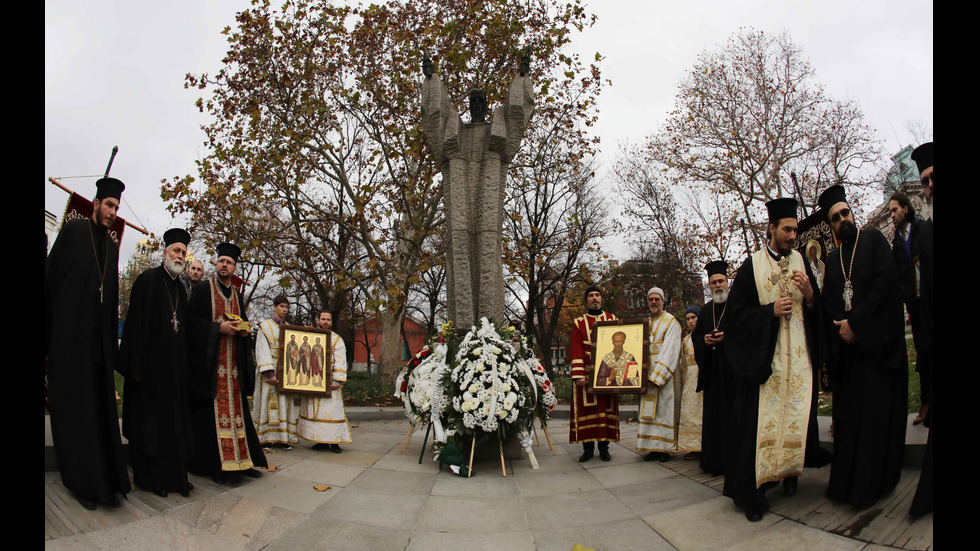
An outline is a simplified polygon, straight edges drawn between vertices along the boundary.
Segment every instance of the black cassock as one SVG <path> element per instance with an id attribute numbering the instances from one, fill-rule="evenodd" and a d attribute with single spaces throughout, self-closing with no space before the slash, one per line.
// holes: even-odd
<path id="1" fill-rule="evenodd" d="M 920 329 L 922 344 L 917 341 L 917 352 L 920 348 L 918 363 L 922 362 L 924 356 L 928 355 L 927 359 L 929 372 L 931 378 L 933 365 L 933 325 L 934 321 L 933 304 L 933 221 L 930 219 L 922 223 L 922 235 L 919 242 L 918 254 L 920 258 L 921 278 L 921 301 L 922 325 Z M 910 511 L 914 517 L 933 511 L 933 443 L 932 424 L 935 405 L 930 397 L 930 406 L 924 424 L 929 430 L 923 463 L 919 481 Z"/>
<path id="2" fill-rule="evenodd" d="M 700 467 L 703 471 L 717 475 L 724 472 L 724 441 L 731 412 L 733 393 L 731 368 L 728 366 L 724 342 L 714 349 L 704 344 L 704 336 L 713 331 L 715 322 L 718 321 L 718 330 L 725 333 L 728 323 L 727 304 L 716 305 L 710 301 L 702 307 L 696 328 L 691 335 L 698 370 L 697 392 L 703 392 L 703 407 Z"/>
<path id="3" fill-rule="evenodd" d="M 49 360 L 48 378 L 51 428 L 58 465 L 64 485 L 83 498 L 110 504 L 116 492 L 125 494 L 131 489 L 120 437 L 113 372 L 116 368 L 118 317 L 118 248 L 105 232 L 86 219 L 66 222 L 52 247 L 46 263 L 45 302 L 45 353 Z M 99 290 L 100 283 L 103 287 L 101 302 Z"/>
<path id="4" fill-rule="evenodd" d="M 725 442 L 725 476 L 723 495 L 732 498 L 737 506 L 768 509 L 768 502 L 757 491 L 755 471 L 756 443 L 760 386 L 766 382 L 772 374 L 772 364 L 781 318 L 773 318 L 773 303 L 760 305 L 751 255 L 743 262 L 736 275 L 729 294 L 727 315 L 729 319 L 728 330 L 725 335 L 727 360 L 733 375 L 732 411 Z M 819 368 L 821 361 L 819 342 L 819 306 L 817 302 L 817 285 L 808 263 L 804 262 L 805 270 L 815 294 L 813 306 L 803 306 L 805 327 L 812 371 L 812 391 L 803 467 L 822 467 L 831 461 L 832 455 L 819 445 L 819 430 L 816 418 L 819 390 Z"/>
<path id="5" fill-rule="evenodd" d="M 908 369 L 901 289 L 891 249 L 886 239 L 875 229 L 860 230 L 853 268 L 850 263 L 855 244 L 846 242 L 828 255 L 822 300 L 825 310 L 828 351 L 827 368 L 833 397 L 834 459 L 827 494 L 830 498 L 863 507 L 893 489 L 900 478 L 903 459 L 908 411 L 907 392 Z M 831 322 L 846 319 L 859 342 L 847 345 L 840 339 L 838 327 Z M 843 269 L 849 274 L 853 292 L 851 311 L 844 312 L 844 278 L 841 262 L 843 256 Z"/>
<path id="6" fill-rule="evenodd" d="M 134 282 L 120 349 L 119 369 L 126 377 L 124 389 L 123 433 L 128 440 L 135 484 L 144 490 L 159 491 L 185 491 L 187 487 L 187 464 L 192 454 L 191 433 L 188 404 L 187 354 L 188 330 L 186 323 L 187 301 L 185 291 L 179 280 L 170 276 L 162 266 L 144 271 Z M 175 332 L 174 317 L 178 324 Z"/>
<path id="7" fill-rule="evenodd" d="M 213 321 L 211 285 L 216 284 L 216 278 L 200 282 L 195 288 L 188 303 L 188 324 L 190 343 L 189 379 L 192 438 L 195 452 L 189 467 L 190 472 L 205 476 L 216 476 L 222 473 L 215 418 L 214 405 L 217 394 L 217 377 L 220 335 L 219 330 L 220 323 Z M 268 466 L 252 420 L 247 399 L 253 394 L 255 379 L 255 366 L 252 339 L 235 336 L 237 343 L 237 372 L 248 451 L 254 465 L 264 467 Z M 241 310 L 240 318 L 248 322 L 242 294 L 232 287 L 231 292 L 236 293 Z"/>

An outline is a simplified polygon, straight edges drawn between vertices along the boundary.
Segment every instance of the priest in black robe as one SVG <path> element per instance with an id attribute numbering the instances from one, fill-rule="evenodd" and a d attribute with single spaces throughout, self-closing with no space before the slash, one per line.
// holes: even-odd
<path id="1" fill-rule="evenodd" d="M 222 243 L 217 246 L 216 274 L 195 287 L 188 304 L 191 346 L 189 367 L 190 407 L 194 453 L 189 469 L 192 473 L 209 477 L 219 483 L 240 481 L 241 475 L 257 478 L 262 475 L 253 468 L 268 466 L 250 414 L 247 399 L 254 391 L 255 364 L 252 354 L 251 329 L 240 324 L 249 322 L 241 292 L 231 283 L 241 250 L 232 243 Z"/>
<path id="2" fill-rule="evenodd" d="M 115 178 L 102 178 L 96 184 L 98 189 L 91 219 L 73 220 L 64 224 L 47 258 L 45 280 L 45 354 L 49 361 L 48 379 L 51 429 L 57 462 L 63 483 L 86 509 L 95 509 L 97 502 L 116 507 L 120 505 L 115 493 L 127 494 L 131 488 L 120 436 L 113 374 L 117 364 L 118 300 L 118 246 L 107 233 L 115 219 L 124 184 Z"/>
<path id="3" fill-rule="evenodd" d="M 725 351 L 725 333 L 728 323 L 727 313 L 728 287 L 727 262 L 721 260 L 708 263 L 706 268 L 712 300 L 702 306 L 697 325 L 692 334 L 692 341 L 696 361 L 699 367 L 696 390 L 703 393 L 703 409 L 700 466 L 702 471 L 718 476 L 724 473 L 724 441 L 731 412 L 733 392 L 732 385 L 732 374 Z"/>
<path id="4" fill-rule="evenodd" d="M 911 156 L 916 163 L 922 179 L 922 191 L 926 202 L 923 209 L 924 219 L 917 254 L 920 271 L 919 295 L 921 319 L 920 335 L 916 342 L 918 366 L 925 362 L 931 377 L 933 368 L 933 325 L 934 321 L 933 302 L 934 283 L 933 260 L 933 142 L 928 142 L 916 148 Z M 932 426 L 934 405 L 930 405 L 923 424 L 929 428 L 929 432 L 920 477 L 910 510 L 910 514 L 916 517 L 933 511 L 933 439 Z M 929 403 L 933 404 L 933 396 L 929 396 Z"/>
<path id="5" fill-rule="evenodd" d="M 174 228 L 164 233 L 164 258 L 161 265 L 144 271 L 134 282 L 119 352 L 119 371 L 125 375 L 123 418 L 123 434 L 128 440 L 134 483 L 140 488 L 166 498 L 168 492 L 177 492 L 187 497 L 192 486 L 187 477 L 187 463 L 192 456 L 191 430 L 189 417 L 187 365 L 188 357 L 187 298 L 185 289 L 180 280 L 190 236 L 184 229 Z"/>
<path id="6" fill-rule="evenodd" d="M 827 314 L 825 326 L 828 346 L 828 376 L 833 394 L 834 459 L 826 495 L 833 500 L 849 503 L 863 509 L 873 505 L 878 498 L 894 489 L 900 477 L 904 454 L 908 404 L 908 365 L 900 283 L 889 242 L 877 229 L 857 229 L 842 186 L 836 185 L 824 190 L 818 201 L 840 243 L 840 247 L 828 254 L 822 301 Z"/>
<path id="7" fill-rule="evenodd" d="M 832 454 L 820 447 L 816 417 L 819 385 L 818 367 L 821 363 L 818 331 L 819 309 L 816 302 L 817 284 L 808 264 L 795 249 L 797 230 L 796 199 L 780 198 L 767 203 L 770 239 L 766 247 L 746 259 L 738 270 L 728 298 L 729 325 L 725 337 L 725 350 L 733 375 L 732 412 L 725 443 L 725 478 L 723 493 L 741 507 L 750 521 L 759 521 L 769 506 L 764 493 L 782 479 L 786 495 L 795 494 L 803 467 L 821 467 L 830 462 Z M 805 418 L 790 424 L 798 431 L 806 425 L 806 437 L 795 441 L 786 440 L 776 454 L 792 454 L 796 457 L 791 465 L 778 466 L 760 480 L 757 470 L 758 433 L 766 429 L 759 426 L 760 407 L 778 411 L 788 408 L 779 397 L 771 404 L 760 404 L 760 393 L 770 383 L 786 383 L 772 379 L 774 358 L 783 359 L 785 352 L 775 350 L 786 325 L 785 319 L 791 324 L 801 322 L 805 337 L 794 345 L 793 356 L 809 367 L 802 370 L 809 378 L 808 392 L 800 398 L 797 407 L 810 406 Z M 773 283 L 767 287 L 786 293 L 784 297 L 761 299 L 757 280 L 765 282 L 768 276 Z M 756 273 L 755 264 L 766 266 L 765 272 Z M 788 261 L 787 268 L 780 266 L 779 261 Z M 802 448 L 802 465 L 797 451 Z"/>

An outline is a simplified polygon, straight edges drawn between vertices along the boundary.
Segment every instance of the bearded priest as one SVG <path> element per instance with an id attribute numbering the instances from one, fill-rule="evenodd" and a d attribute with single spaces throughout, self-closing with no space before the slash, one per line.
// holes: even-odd
<path id="1" fill-rule="evenodd" d="M 779 198 L 766 203 L 769 219 L 768 231 L 770 238 L 766 246 L 745 260 L 737 272 L 728 300 L 729 327 L 725 337 L 728 363 L 732 368 L 734 393 L 731 420 L 725 446 L 725 477 L 723 494 L 744 510 L 747 520 L 759 521 L 769 506 L 764 493 L 782 480 L 786 495 L 795 494 L 803 467 L 821 467 L 830 461 L 830 453 L 820 447 L 816 420 L 819 358 L 817 284 L 803 256 L 795 250 L 797 231 L 797 200 L 790 198 Z"/>
<path id="2" fill-rule="evenodd" d="M 174 228 L 164 233 L 164 257 L 161 265 L 144 271 L 134 282 L 119 352 L 119 371 L 125 376 L 122 432 L 128 440 L 134 483 L 140 488 L 165 498 L 170 491 L 187 497 L 192 486 L 187 477 L 187 464 L 193 453 L 188 400 L 188 339 L 186 290 L 180 281 L 190 236 L 186 229 Z"/>
<path id="3" fill-rule="evenodd" d="M 702 307 L 697 325 L 692 334 L 695 359 L 698 365 L 697 392 L 703 392 L 703 411 L 700 467 L 703 471 L 717 477 L 724 473 L 724 443 L 732 405 L 732 370 L 727 361 L 726 352 L 725 334 L 730 318 L 725 316 L 728 312 L 728 263 L 722 260 L 709 262 L 705 267 L 712 299 Z"/>
<path id="4" fill-rule="evenodd" d="M 868 508 L 897 485 L 903 461 L 908 410 L 907 398 L 908 366 L 901 287 L 891 248 L 885 237 L 878 230 L 857 228 L 842 185 L 835 185 L 824 191 L 819 198 L 819 204 L 841 245 L 827 257 L 827 269 L 822 298 L 827 312 L 828 375 L 833 393 L 834 463 L 831 470 L 827 493 L 831 499 L 849 503 L 860 509 Z"/>

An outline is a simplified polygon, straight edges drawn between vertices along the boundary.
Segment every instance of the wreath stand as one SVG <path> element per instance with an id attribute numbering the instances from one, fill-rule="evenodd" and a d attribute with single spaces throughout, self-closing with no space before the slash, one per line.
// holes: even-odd
<path id="1" fill-rule="evenodd" d="M 543 419 L 539 416 L 538 418 L 541 424 L 541 427 L 545 434 L 549 447 L 555 456 L 557 452 L 553 444 L 548 431 L 545 423 Z M 540 445 L 539 436 L 538 438 L 537 430 L 532 421 L 532 428 L 534 431 L 534 436 L 536 441 L 538 445 Z"/>
<path id="2" fill-rule="evenodd" d="M 471 443 L 471 449 L 467 471 L 467 478 L 470 478 L 472 471 L 472 466 L 474 457 L 476 438 L 474 437 Z M 506 479 L 506 471 L 504 453 L 503 454 L 502 444 L 499 444 L 499 450 L 502 472 L 502 476 Z M 533 456 L 533 451 L 530 455 L 533 463 L 536 463 Z"/>
<path id="3" fill-rule="evenodd" d="M 426 430 L 424 438 L 422 445 L 418 463 L 421 464 L 423 458 L 428 437 L 432 427 L 431 421 L 430 423 L 426 423 Z M 410 441 L 411 436 L 414 434 L 414 430 L 415 426 L 410 424 L 409 429 L 399 453 L 400 454 L 406 449 Z"/>

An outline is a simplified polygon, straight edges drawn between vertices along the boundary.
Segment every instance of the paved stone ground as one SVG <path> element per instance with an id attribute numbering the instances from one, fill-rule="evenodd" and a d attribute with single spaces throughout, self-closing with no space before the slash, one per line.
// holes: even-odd
<path id="1" fill-rule="evenodd" d="M 908 486 L 913 492 L 919 469 L 907 468 L 899 489 L 883 499 L 867 529 L 854 531 L 852 519 L 863 514 L 822 500 L 828 469 L 805 471 L 797 496 L 785 497 L 778 488 L 769 493 L 774 509 L 759 522 L 750 523 L 720 491 L 720 478 L 707 476 L 679 456 L 664 464 L 644 462 L 634 449 L 636 424 L 623 423 L 623 442 L 611 445 L 612 461 L 577 462 L 581 447 L 567 443 L 567 420 L 555 419 L 548 426 L 556 451 L 550 449 L 540 428 L 534 452 L 540 468 L 533 469 L 527 457 L 505 460 L 505 478 L 499 457 L 477 460 L 472 478 L 466 479 L 440 468 L 427 450 L 419 463 L 424 433 L 417 429 L 404 452 L 400 450 L 410 427 L 404 419 L 350 421 L 354 441 L 339 454 L 315 451 L 305 444 L 267 454 L 272 471 L 234 485 L 217 485 L 209 479 L 191 476 L 196 487 L 188 499 L 175 494 L 163 499 L 137 488 L 119 509 L 83 510 L 61 483 L 57 470 L 45 472 L 45 548 L 59 550 L 129 549 L 152 550 L 282 549 L 367 550 L 570 550 L 575 543 L 597 550 L 750 549 L 836 550 L 933 549 L 933 515 L 913 521 L 907 515 Z"/>

